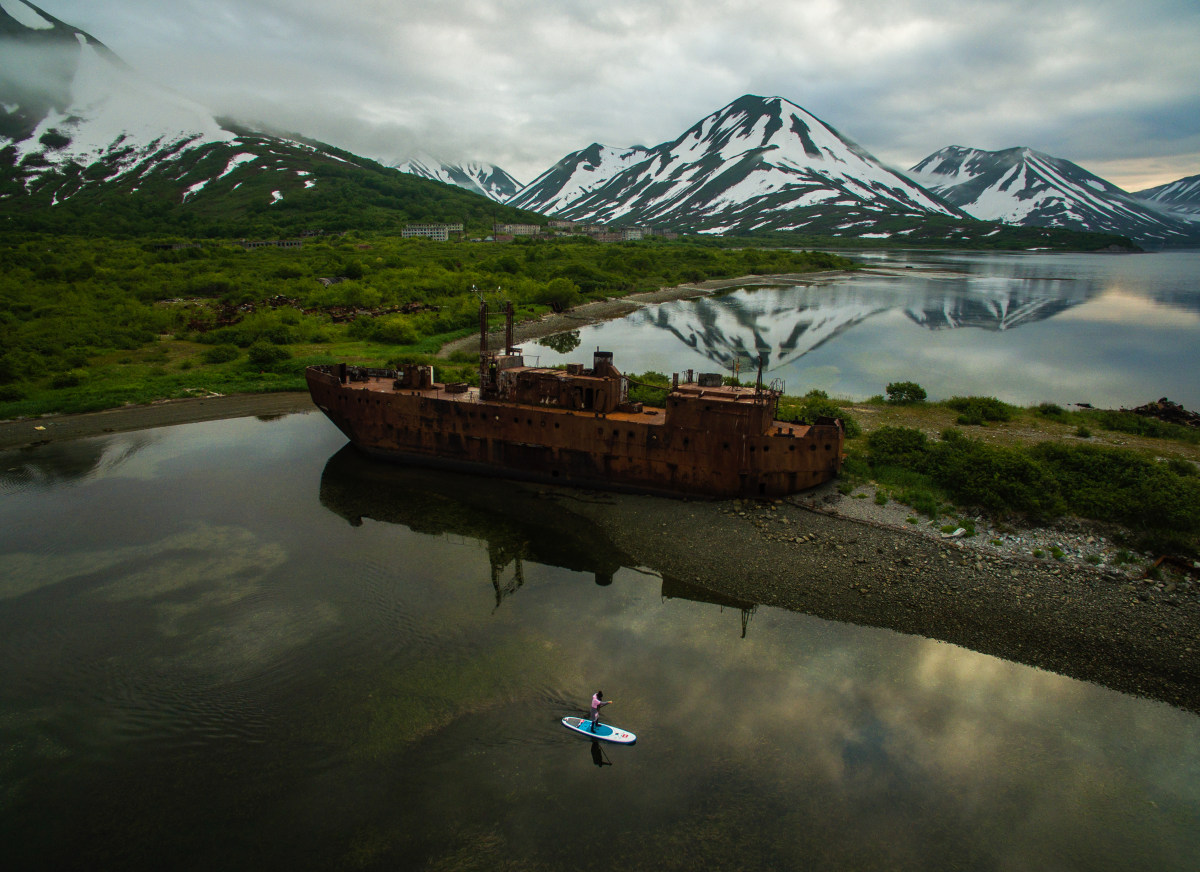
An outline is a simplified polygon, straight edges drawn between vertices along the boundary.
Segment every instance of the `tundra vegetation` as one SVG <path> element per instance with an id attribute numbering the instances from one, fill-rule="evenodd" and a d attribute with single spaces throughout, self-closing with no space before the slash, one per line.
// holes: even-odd
<path id="1" fill-rule="evenodd" d="M 49 413 L 86 411 L 196 394 L 302 390 L 305 366 L 339 360 L 372 365 L 428 361 L 447 342 L 477 330 L 480 299 L 487 299 L 498 327 L 503 303 L 512 301 L 519 321 L 589 301 L 690 282 L 743 275 L 853 268 L 852 262 L 830 254 L 776 250 L 726 250 L 704 245 L 662 240 L 605 244 L 582 238 L 490 244 L 402 239 L 394 234 L 349 234 L 309 238 L 297 247 L 246 247 L 234 241 L 198 242 L 180 239 L 130 240 L 33 235 L 0 243 L 0 419 Z M 437 361 L 441 377 L 470 382 L 476 370 L 473 354 Z"/>
<path id="2" fill-rule="evenodd" d="M 342 360 L 368 365 L 436 362 L 441 380 L 474 381 L 477 361 L 471 352 L 434 359 L 443 344 L 476 331 L 480 298 L 488 300 L 498 328 L 502 302 L 513 301 L 519 320 L 593 300 L 690 282 L 743 275 L 851 268 L 854 264 L 835 255 L 660 241 L 607 244 L 577 238 L 504 244 L 441 243 L 354 232 L 305 240 L 302 246 L 246 248 L 236 242 L 12 236 L 0 244 L 0 419 L 100 409 L 194 395 L 302 390 L 305 366 Z M 934 403 L 916 382 L 894 382 L 867 403 L 833 400 L 820 391 L 782 399 L 780 418 L 808 423 L 826 415 L 842 417 L 849 437 L 843 487 L 873 480 L 880 498 L 900 500 L 930 518 L 975 507 L 999 515 L 1046 521 L 1068 514 L 1122 525 L 1134 532 L 1136 544 L 1195 553 L 1200 532 L 1200 431 L 1127 412 L 1095 409 L 1067 411 L 1051 403 L 1021 410 L 990 397 L 956 397 Z M 659 372 L 634 376 L 633 399 L 660 406 L 670 379 Z M 865 428 L 857 418 L 907 415 L 901 423 Z M 1132 447 L 1092 444 L 1113 433 L 1127 435 Z M 1021 430 L 1036 437 L 995 441 L 994 436 Z"/>
<path id="3" fill-rule="evenodd" d="M 1043 524 L 1070 515 L 1126 529 L 1129 546 L 1163 552 L 1198 553 L 1200 536 L 1200 430 L 1123 410 L 1084 409 L 1071 412 L 1048 402 L 1025 410 L 989 397 L 953 397 L 940 402 L 916 402 L 903 409 L 903 416 L 872 426 L 861 438 L 849 440 L 842 485 L 845 492 L 866 481 L 876 485 L 877 501 L 897 500 L 931 519 L 976 510 L 1003 521 Z M 877 419 L 889 415 L 896 403 L 878 397 L 856 406 Z M 1105 444 L 1093 444 L 1091 432 L 1106 435 Z"/>

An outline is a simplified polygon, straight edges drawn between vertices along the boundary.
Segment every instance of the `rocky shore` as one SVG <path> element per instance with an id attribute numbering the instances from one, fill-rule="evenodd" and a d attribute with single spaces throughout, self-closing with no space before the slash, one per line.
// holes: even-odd
<path id="1" fill-rule="evenodd" d="M 547 497 L 600 525 L 635 564 L 730 597 L 850 623 L 882 627 L 936 639 L 1200 712 L 1200 604 L 1194 584 L 1143 578 L 1143 572 L 1066 559 L 1037 559 L 980 537 L 952 539 L 909 525 L 904 510 L 892 510 L 905 520 L 877 520 L 860 516 L 864 502 L 829 489 L 775 502 L 687 502 L 635 496 L 546 492 Z"/>

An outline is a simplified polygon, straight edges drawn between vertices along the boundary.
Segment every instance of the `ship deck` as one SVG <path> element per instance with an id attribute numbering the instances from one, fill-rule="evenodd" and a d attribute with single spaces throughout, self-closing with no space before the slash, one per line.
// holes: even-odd
<path id="1" fill-rule="evenodd" d="M 364 380 L 351 382 L 340 386 L 343 391 L 361 391 L 394 395 L 417 395 L 440 401 L 469 405 L 502 405 L 506 408 L 535 410 L 545 413 L 592 417 L 598 413 L 568 409 L 555 406 L 522 404 L 509 401 L 483 400 L 477 387 L 469 387 L 464 391 L 449 391 L 444 383 L 434 382 L 431 388 L 395 388 L 391 377 L 368 376 Z M 641 412 L 628 412 L 614 411 L 598 414 L 604 419 L 613 422 L 625 422 L 647 426 L 664 426 L 666 422 L 666 409 L 644 406 Z M 777 421 L 773 421 L 767 435 L 798 438 L 807 434 L 810 429 L 809 425 Z M 710 390 L 714 396 L 729 400 L 732 394 L 719 388 L 715 388 Z M 703 393 L 689 385 L 693 393 Z"/>

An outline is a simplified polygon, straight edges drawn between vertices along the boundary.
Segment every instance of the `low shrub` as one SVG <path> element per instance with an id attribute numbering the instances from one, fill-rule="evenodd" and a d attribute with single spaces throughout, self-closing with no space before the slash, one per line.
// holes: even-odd
<path id="1" fill-rule="evenodd" d="M 237 359 L 241 353 L 237 346 L 231 343 L 224 343 L 207 349 L 201 354 L 201 358 L 205 363 L 214 364 L 229 362 Z"/>
<path id="2" fill-rule="evenodd" d="M 1195 463 L 1179 458 L 1171 458 L 1166 461 L 1168 469 L 1174 474 L 1185 477 L 1195 477 L 1200 476 L 1200 472 Z"/>
<path id="3" fill-rule="evenodd" d="M 74 370 L 69 370 L 55 374 L 51 380 L 51 387 L 55 389 L 60 389 L 76 387 L 82 384 L 87 378 L 87 372 L 76 369 Z"/>
<path id="4" fill-rule="evenodd" d="M 251 345 L 248 350 L 248 361 L 251 367 L 262 370 L 270 370 L 292 357 L 291 353 L 287 348 L 261 340 Z"/>
<path id="5" fill-rule="evenodd" d="M 862 435 L 862 427 L 854 418 L 847 413 L 823 391 L 813 390 L 796 401 L 791 398 L 784 398 L 777 413 L 780 420 L 811 425 L 817 423 L 819 418 L 837 418 L 842 420 L 847 438 L 856 438 Z"/>
<path id="6" fill-rule="evenodd" d="M 1015 408 L 992 397 L 954 397 L 944 401 L 944 405 L 960 413 L 957 422 L 961 425 L 981 425 L 987 422 L 999 422 L 1011 420 Z"/>
<path id="7" fill-rule="evenodd" d="M 926 399 L 927 393 L 919 384 L 909 381 L 889 383 L 886 388 L 888 401 L 897 404 L 912 404 L 922 402 Z"/>
<path id="8" fill-rule="evenodd" d="M 650 371 L 636 376 L 629 376 L 630 381 L 628 393 L 628 397 L 631 402 L 640 402 L 648 406 L 662 408 L 665 404 L 667 395 L 671 388 L 671 379 L 664 374 L 658 372 Z"/>
<path id="9" fill-rule="evenodd" d="M 1055 517 L 1062 514 L 1066 507 L 1054 477 L 1044 465 L 1021 448 L 989 445 L 966 437 L 954 430 L 943 433 L 943 441 L 931 448 L 929 466 L 932 477 L 958 504 L 982 506 L 993 511 L 1011 511 L 1038 517 Z"/>
<path id="10" fill-rule="evenodd" d="M 1200 443 L 1200 429 L 1194 428 L 1123 410 L 1102 410 L 1094 409 L 1083 413 L 1089 421 L 1102 429 L 1153 438 L 1163 438 L 1179 440 L 1193 444 Z"/>
<path id="11" fill-rule="evenodd" d="M 1118 522 L 1135 530 L 1172 531 L 1192 535 L 1200 532 L 1200 477 L 1180 475 L 1167 463 L 1153 460 L 1128 449 L 1075 444 L 1040 443 L 1030 451 L 1057 479 L 1070 511 L 1078 515 L 1097 520 Z"/>
<path id="12" fill-rule="evenodd" d="M 869 434 L 867 441 L 871 467 L 901 467 L 916 471 L 923 471 L 927 466 L 929 447 L 929 440 L 923 432 L 911 428 L 884 426 L 876 429 Z"/>

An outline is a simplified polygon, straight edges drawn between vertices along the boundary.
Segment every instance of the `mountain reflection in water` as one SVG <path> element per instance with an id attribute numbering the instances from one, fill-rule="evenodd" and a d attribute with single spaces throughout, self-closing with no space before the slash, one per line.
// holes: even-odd
<path id="1" fill-rule="evenodd" d="M 759 364 L 790 393 L 801 394 L 815 388 L 852 400 L 882 394 L 888 382 L 907 379 L 920 382 L 932 399 L 971 395 L 989 396 L 1020 405 L 1087 402 L 1100 407 L 1136 406 L 1164 395 L 1189 407 L 1200 406 L 1200 383 L 1187 375 L 1200 361 L 1200 252 L 1177 252 L 1141 256 L 888 252 L 854 254 L 869 266 L 859 273 L 819 276 L 804 285 L 742 288 L 718 295 L 647 306 L 620 320 L 579 328 L 578 346 L 613 351 L 617 366 L 627 373 L 719 370 L 749 381 Z M 538 343 L 539 363 L 548 366 L 572 361 L 572 356 L 556 351 L 557 339 Z"/>
<path id="2" fill-rule="evenodd" d="M 83 481 L 98 475 L 113 471 L 125 464 L 155 440 L 152 430 L 133 434 L 121 440 L 99 438 L 76 440 L 64 443 L 54 443 L 6 453 L 0 472 L 0 494 L 11 493 L 28 489 L 46 489 L 69 483 Z"/>
<path id="3" fill-rule="evenodd" d="M 762 360 L 767 370 L 789 365 L 880 313 L 899 309 L 916 325 L 932 330 L 964 328 L 1004 331 L 1050 318 L 1089 299 L 1101 290 L 1093 283 L 1051 281 L 987 282 L 960 275 L 931 277 L 921 296 L 882 294 L 877 286 L 854 285 L 753 289 L 711 298 L 665 304 L 652 309 L 642 309 L 630 316 L 631 324 L 645 324 L 673 336 L 678 342 L 704 355 L 721 369 L 748 372 Z"/>

